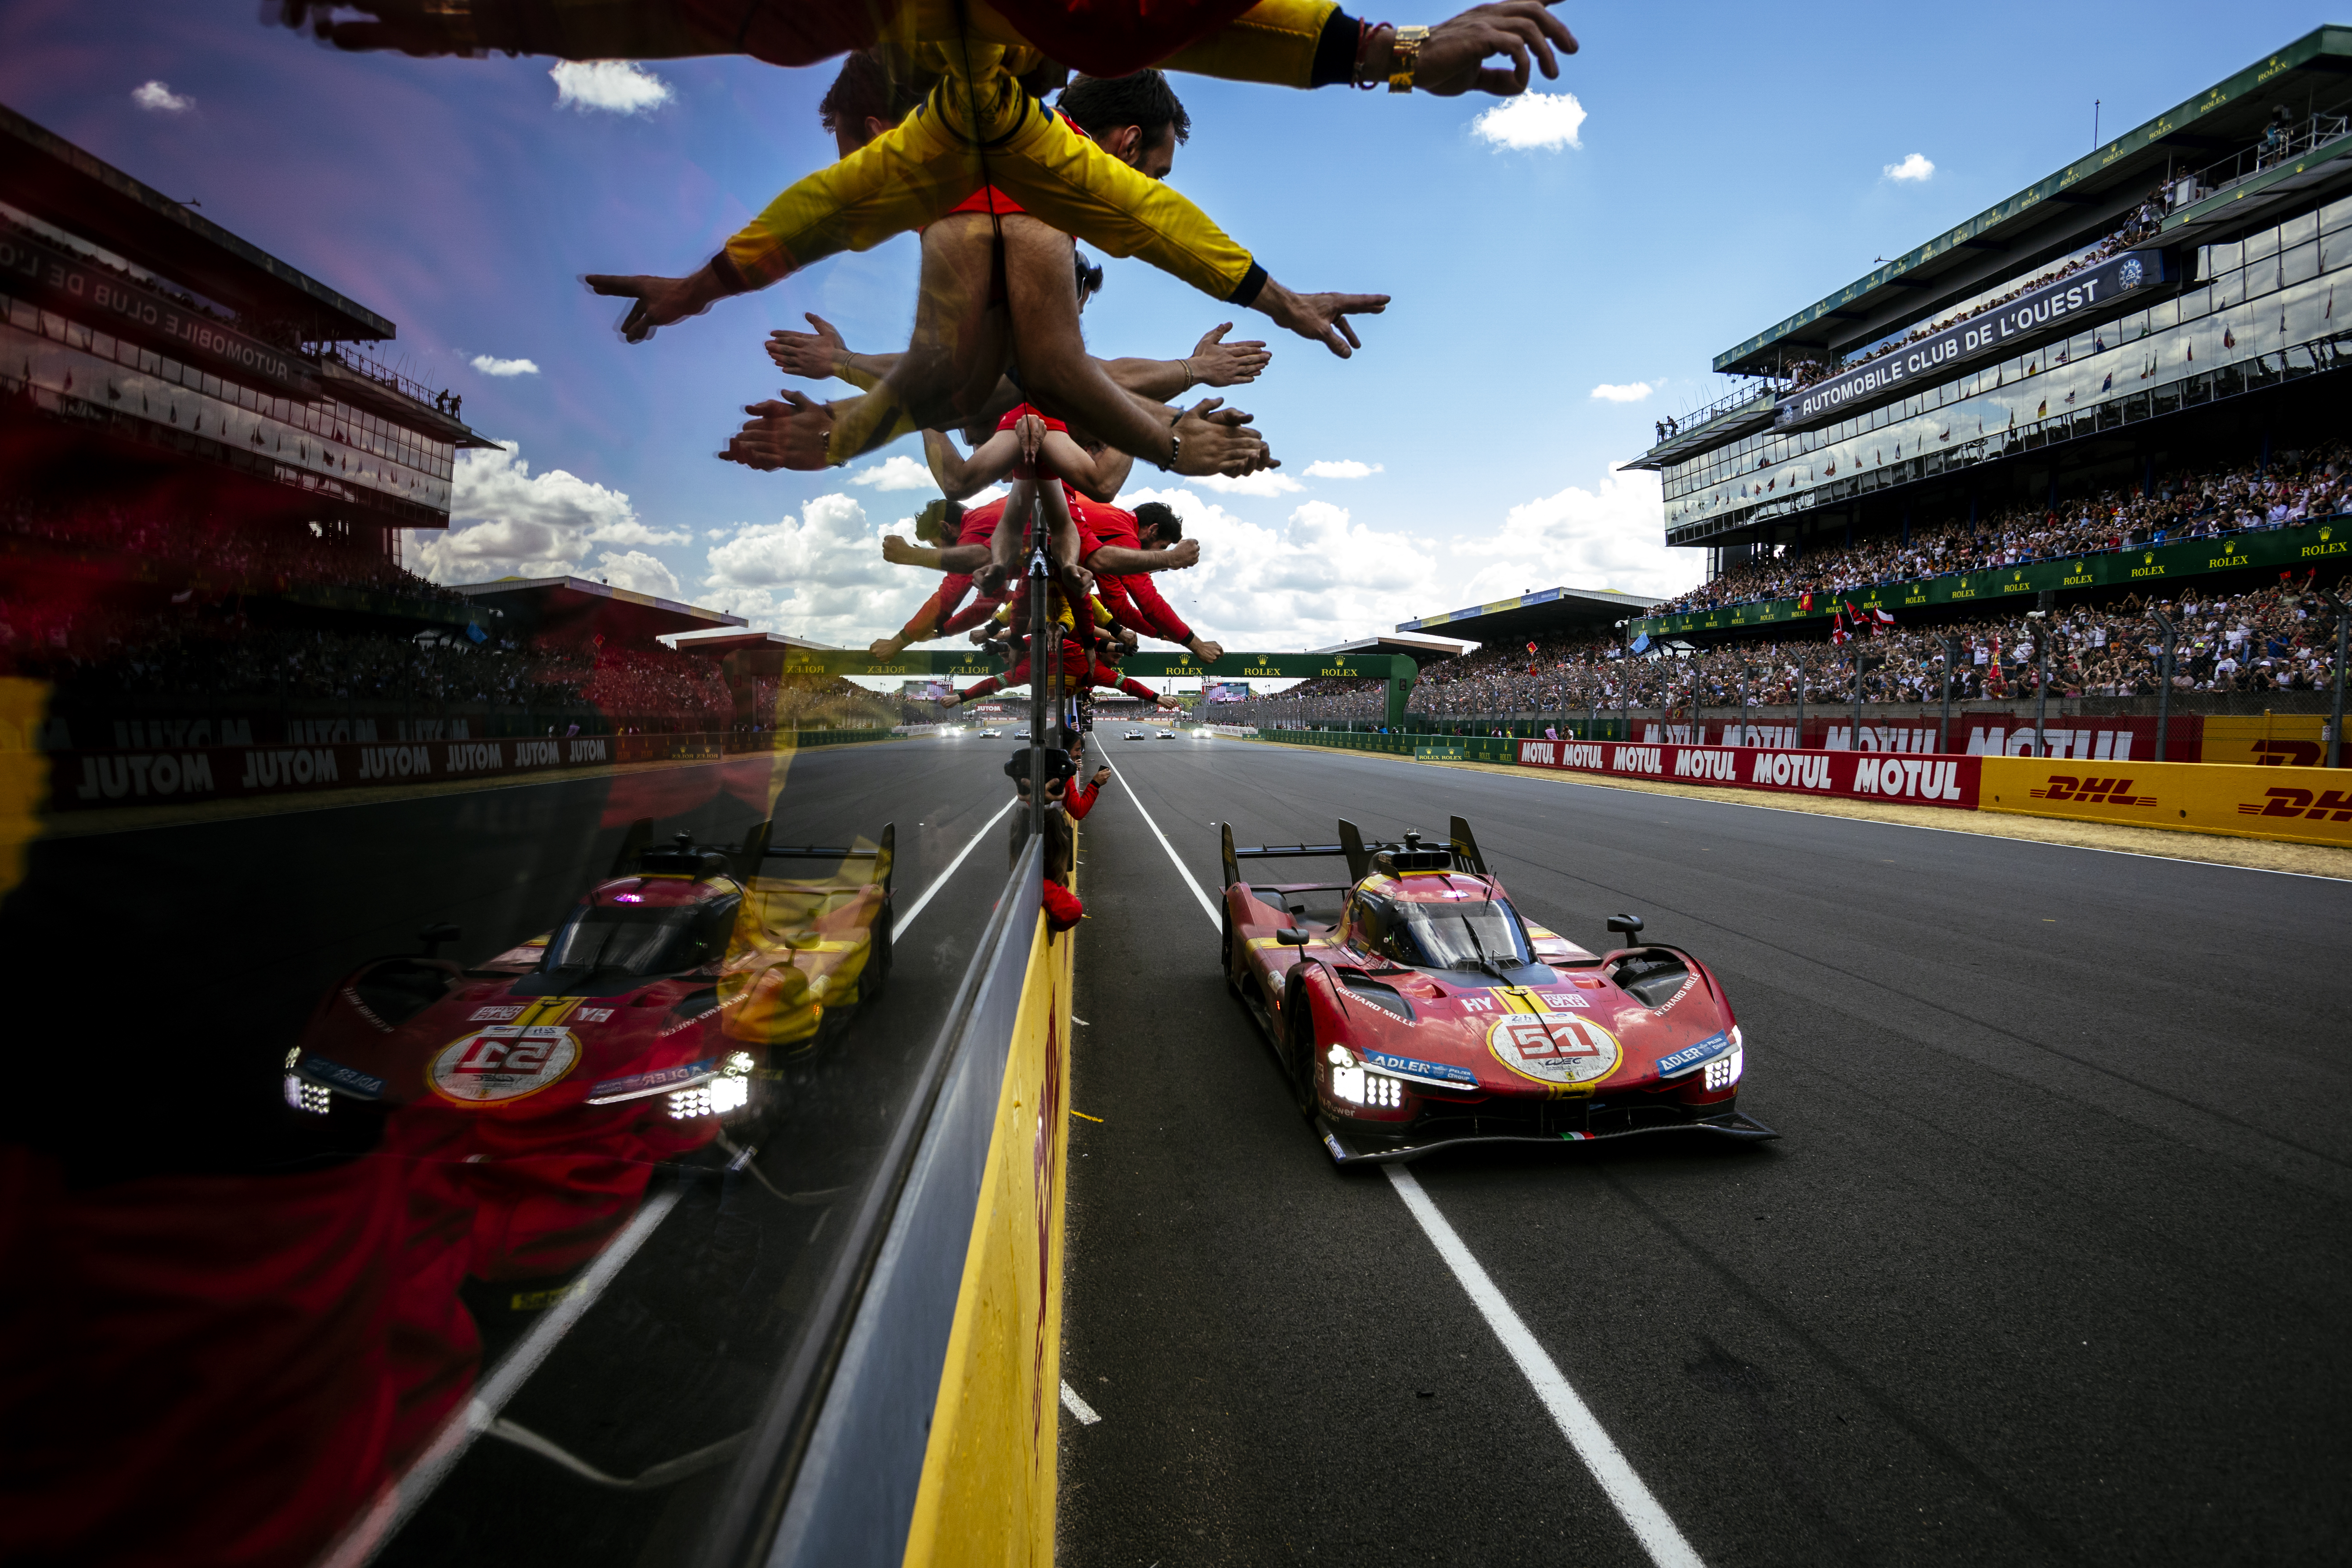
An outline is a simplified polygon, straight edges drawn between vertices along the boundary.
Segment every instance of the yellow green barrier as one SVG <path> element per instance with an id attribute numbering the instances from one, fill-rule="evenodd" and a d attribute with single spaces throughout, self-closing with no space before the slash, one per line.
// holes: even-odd
<path id="1" fill-rule="evenodd" d="M 2352 769 L 2142 762 L 2107 763 L 2013 757 L 1981 758 L 1979 810 L 2352 847 Z"/>
<path id="2" fill-rule="evenodd" d="M 907 1565 L 1052 1563 L 1054 1552 L 1072 960 L 1075 933 L 1051 938 L 1040 915 L 997 1109 L 904 1560 Z"/>

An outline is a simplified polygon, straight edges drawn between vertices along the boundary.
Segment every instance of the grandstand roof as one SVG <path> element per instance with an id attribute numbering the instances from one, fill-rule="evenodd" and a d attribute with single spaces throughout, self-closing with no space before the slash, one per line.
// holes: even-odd
<path id="1" fill-rule="evenodd" d="M 2198 171 L 2253 143 L 2275 105 L 2290 104 L 2297 117 L 2338 107 L 2347 91 L 2346 72 L 2352 71 L 2352 29 L 2324 26 L 2016 194 L 1714 358 L 1714 369 L 1729 374 L 1767 374 L 1786 360 L 1820 358 L 1858 347 L 1960 301 L 2004 278 L 2069 253 L 2109 230 L 2160 180 Z M 2198 221 L 2201 204 L 2177 210 L 2166 221 L 2165 241 L 2186 237 L 2172 231 Z M 2246 202 L 2231 203 L 2232 220 L 2254 216 Z M 2336 151 L 2352 154 L 2352 138 Z"/>
<path id="2" fill-rule="evenodd" d="M 501 630 L 523 636 L 585 637 L 593 633 L 612 640 L 649 644 L 657 637 L 747 625 L 743 617 L 644 595 L 575 576 L 538 579 L 506 578 L 488 583 L 449 585 L 449 590 L 503 613 Z"/>
<path id="3" fill-rule="evenodd" d="M 1389 634 L 1357 639 L 1307 651 L 1320 655 L 1402 653 L 1420 660 L 1455 657 L 1469 650 L 1463 642 Z"/>
<path id="4" fill-rule="evenodd" d="M 680 651 L 704 653 L 720 656 L 744 649 L 780 647 L 835 651 L 831 646 L 779 633 L 741 630 L 698 631 L 678 636 L 673 645 Z"/>
<path id="5" fill-rule="evenodd" d="M 64 226 L 132 263 L 190 288 L 244 315 L 293 323 L 311 342 L 389 340 L 396 336 L 396 325 L 5 106 L 0 106 L 0 200 Z"/>
<path id="6" fill-rule="evenodd" d="M 1427 631 L 1444 626 L 1444 635 L 1486 644 L 1610 625 L 1618 619 L 1643 615 L 1660 603 L 1660 599 L 1610 591 L 1555 587 L 1399 625 L 1398 632 Z"/>

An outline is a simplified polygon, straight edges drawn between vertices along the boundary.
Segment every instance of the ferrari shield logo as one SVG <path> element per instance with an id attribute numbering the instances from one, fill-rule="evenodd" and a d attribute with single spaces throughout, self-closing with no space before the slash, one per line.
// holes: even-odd
<path id="1" fill-rule="evenodd" d="M 580 1060 L 580 1049 L 572 1030 L 558 1026 L 488 1026 L 452 1042 L 434 1058 L 428 1075 L 433 1089 L 443 1097 L 460 1102 L 478 1104 L 515 1100 L 533 1094 L 563 1079 Z"/>
<path id="2" fill-rule="evenodd" d="M 1536 1081 L 1562 1088 L 1594 1083 L 1614 1070 L 1622 1058 L 1622 1047 L 1612 1033 L 1587 1016 L 1576 1015 L 1536 1015 L 1514 1013 L 1498 1017 L 1490 1027 L 1487 1043 L 1494 1056 L 1514 1073 Z"/>

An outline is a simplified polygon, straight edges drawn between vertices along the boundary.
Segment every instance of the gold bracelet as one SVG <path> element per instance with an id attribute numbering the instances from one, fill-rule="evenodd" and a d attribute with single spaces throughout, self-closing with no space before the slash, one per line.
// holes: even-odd
<path id="1" fill-rule="evenodd" d="M 1412 89 L 1421 50 L 1432 31 L 1427 26 L 1404 26 L 1396 28 L 1391 42 L 1392 58 L 1388 89 L 1393 94 L 1410 93 Z"/>

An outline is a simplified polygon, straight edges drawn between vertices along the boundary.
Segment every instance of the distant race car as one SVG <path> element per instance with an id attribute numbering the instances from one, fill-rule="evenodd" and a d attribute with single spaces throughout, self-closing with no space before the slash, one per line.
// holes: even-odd
<path id="1" fill-rule="evenodd" d="M 979 738 L 1002 738 L 1002 732 L 999 729 L 988 728 L 978 731 Z"/>
<path id="2" fill-rule="evenodd" d="M 1172 727 L 1162 731 L 1157 735 L 1156 740 L 1172 740 L 1178 738 L 1177 732 Z"/>
<path id="3" fill-rule="evenodd" d="M 1467 823 L 1455 816 L 1447 844 L 1366 844 L 1353 823 L 1339 822 L 1339 844 L 1237 847 L 1224 826 L 1223 963 L 1228 987 L 1244 1002 L 1284 1063 L 1295 1101 L 1339 1164 L 1406 1160 L 1454 1143 L 1496 1142 L 1574 1142 L 1683 1129 L 1753 1141 L 1778 1134 L 1736 1110 L 1745 1043 L 1721 984 L 1702 963 L 1678 947 L 1649 942 L 1596 955 L 1522 918 L 1486 865 Z M 1259 858 L 1344 858 L 1351 879 L 1345 884 L 1252 884 L 1242 879 L 1241 862 Z M 1308 924 L 1299 897 L 1315 893 L 1345 895 L 1335 924 Z M 1641 919 L 1621 914 L 1608 927 L 1637 942 Z"/>
<path id="4" fill-rule="evenodd" d="M 1130 730 L 1125 732 L 1123 739 L 1130 742 L 1148 740 L 1147 734 L 1140 731 Z"/>

